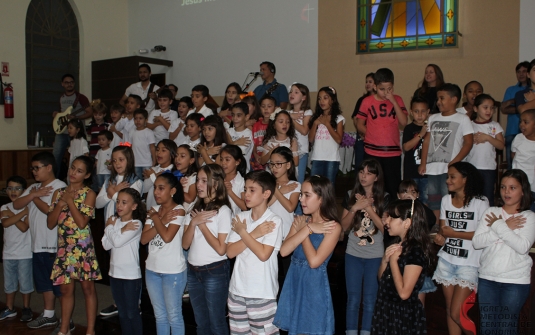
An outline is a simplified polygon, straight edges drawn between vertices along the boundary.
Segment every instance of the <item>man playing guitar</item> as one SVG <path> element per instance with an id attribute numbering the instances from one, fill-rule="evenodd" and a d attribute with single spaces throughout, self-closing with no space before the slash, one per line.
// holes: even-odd
<path id="1" fill-rule="evenodd" d="M 141 64 L 138 68 L 139 82 L 131 84 L 126 90 L 125 94 L 123 96 L 120 100 L 119 103 L 124 106 L 127 99 L 131 94 L 139 95 L 143 100 L 142 108 L 146 109 L 148 113 L 155 109 L 157 97 L 156 91 L 159 89 L 159 86 L 154 84 L 150 82 L 151 72 L 151 67 L 147 64 Z"/>

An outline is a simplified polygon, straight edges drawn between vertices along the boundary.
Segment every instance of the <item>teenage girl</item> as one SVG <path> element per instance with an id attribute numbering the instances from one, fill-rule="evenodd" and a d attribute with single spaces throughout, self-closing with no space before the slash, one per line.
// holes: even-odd
<path id="1" fill-rule="evenodd" d="M 312 162 L 311 175 L 322 175 L 327 177 L 334 184 L 340 163 L 340 158 L 339 147 L 342 140 L 344 129 L 345 119 L 340 108 L 335 89 L 331 87 L 324 87 L 319 90 L 315 112 L 310 120 L 309 125 L 310 131 L 308 137 L 313 146 L 311 157 Z"/>
<path id="2" fill-rule="evenodd" d="M 198 198 L 191 215 L 191 221 L 186 223 L 186 229 L 183 238 L 183 249 L 189 249 L 188 258 L 188 288 L 190 296 L 190 300 L 194 313 L 198 334 L 217 334 L 225 335 L 229 333 L 226 317 L 226 310 L 229 282 L 229 263 L 226 254 L 226 239 L 231 229 L 231 222 L 232 214 L 226 188 L 224 183 L 225 173 L 219 165 L 209 164 L 201 167 L 197 175 L 197 186 Z"/>
<path id="3" fill-rule="evenodd" d="M 183 176 L 180 180 L 181 185 L 183 186 L 184 196 L 184 201 L 183 205 L 187 214 L 189 214 L 197 198 L 197 191 L 195 186 L 197 173 L 196 154 L 189 145 L 183 144 L 178 147 L 176 157 L 174 162 L 176 170 L 180 171 Z"/>
<path id="4" fill-rule="evenodd" d="M 374 88 L 374 73 L 367 73 L 365 80 L 365 92 L 357 101 L 352 115 L 351 117 L 356 130 L 357 128 L 357 114 L 359 110 L 363 100 L 374 93 L 373 86 Z M 356 140 L 354 146 L 355 159 L 354 166 L 358 167 L 364 158 L 364 145 L 363 138 L 357 133 Z"/>
<path id="5" fill-rule="evenodd" d="M 378 297 L 375 307 L 372 325 L 372 334 L 422 334 L 427 332 L 426 317 L 424 307 L 418 297 L 419 291 L 423 287 L 425 275 L 433 267 L 435 258 L 432 248 L 432 244 L 428 234 L 426 215 L 421 202 L 414 200 L 398 200 L 388 206 L 387 217 L 385 223 L 385 228 L 391 236 L 396 236 L 402 239 L 400 243 L 393 244 L 386 249 L 378 274 L 380 279 Z"/>
<path id="6" fill-rule="evenodd" d="M 156 201 L 154 195 L 154 182 L 157 176 L 158 176 L 164 171 L 170 171 L 175 170 L 173 164 L 176 157 L 177 147 L 174 141 L 167 139 L 163 139 L 156 145 L 156 161 L 158 165 L 154 166 L 151 168 L 143 171 L 144 178 L 143 185 L 143 193 L 147 193 L 146 204 L 149 209 L 156 205 Z"/>
<path id="7" fill-rule="evenodd" d="M 334 334 L 334 314 L 326 268 L 328 262 L 337 243 L 341 231 L 336 204 L 333 185 L 327 178 L 320 176 L 311 176 L 303 183 L 301 193 L 301 202 L 305 216 L 296 217 L 291 229 L 281 247 L 280 254 L 284 257 L 292 253 L 291 264 L 283 286 L 273 324 L 281 329 L 286 330 L 291 334 Z"/>
<path id="8" fill-rule="evenodd" d="M 475 119 L 475 113 L 474 106 L 475 98 L 483 92 L 483 86 L 477 81 L 469 81 L 465 86 L 463 92 L 463 96 L 465 101 L 462 107 L 457 108 L 457 112 L 467 115 L 471 120 Z"/>
<path id="9" fill-rule="evenodd" d="M 447 319 L 449 334 L 461 334 L 464 330 L 461 324 L 460 317 L 461 307 L 463 303 L 473 290 L 477 290 L 479 259 L 481 254 L 481 250 L 475 250 L 472 244 L 472 238 L 479 222 L 489 206 L 488 201 L 482 194 L 483 181 L 477 169 L 468 162 L 458 162 L 451 165 L 448 170 L 448 176 L 446 182 L 449 194 L 442 198 L 439 222 L 441 228 L 435 238 L 435 243 L 444 246 L 438 253 L 439 259 L 433 280 L 442 285 L 446 303 Z"/>
<path id="10" fill-rule="evenodd" d="M 262 147 L 263 140 L 269 123 L 269 118 L 276 108 L 276 101 L 274 97 L 265 95 L 261 100 L 260 105 L 261 113 L 262 117 L 260 117 L 258 121 L 256 121 L 252 128 L 253 136 L 253 154 L 251 158 L 251 170 L 265 170 L 265 165 L 260 164 L 260 157 L 263 153 L 258 149 Z"/>
<path id="11" fill-rule="evenodd" d="M 200 143 L 201 139 L 202 127 L 202 121 L 205 118 L 201 114 L 197 113 L 193 113 L 188 115 L 186 119 L 186 127 L 185 131 L 187 135 L 185 142 L 185 144 L 189 144 L 191 148 L 196 148 Z"/>
<path id="12" fill-rule="evenodd" d="M 48 229 L 52 229 L 57 226 L 58 236 L 58 249 L 52 270 L 51 279 L 54 285 L 60 285 L 61 295 L 61 318 L 60 335 L 70 334 L 69 326 L 74 306 L 74 280 L 79 281 L 84 292 L 87 321 L 87 334 L 94 334 L 94 328 L 97 311 L 97 297 L 93 281 L 102 279 L 95 252 L 94 244 L 89 225 L 89 220 L 94 218 L 94 210 L 96 195 L 90 188 L 94 160 L 86 156 L 78 156 L 72 163 L 69 170 L 68 177 L 70 183 L 67 187 L 56 190 L 53 196 L 54 200 L 50 207 L 47 222 Z"/>
<path id="13" fill-rule="evenodd" d="M 308 87 L 300 83 L 296 83 L 291 86 L 289 94 L 289 103 L 288 110 L 292 119 L 292 122 L 296 130 L 295 134 L 298 142 L 299 159 L 297 172 L 298 178 L 298 182 L 302 184 L 305 178 L 306 168 L 308 163 L 309 143 L 308 137 L 309 129 L 309 123 L 313 113 L 310 106 L 310 96 Z"/>
<path id="14" fill-rule="evenodd" d="M 358 329 L 359 311 L 362 297 L 363 310 L 362 315 L 362 326 L 360 334 L 369 334 L 371 330 L 371 322 L 378 289 L 377 274 L 384 252 L 383 236 L 384 232 L 382 217 L 388 203 L 389 197 L 384 191 L 384 183 L 383 172 L 379 163 L 375 159 L 369 158 L 363 161 L 357 170 L 358 176 L 354 189 L 350 193 L 343 210 L 341 223 L 344 231 L 349 230 L 348 240 L 345 258 L 345 274 L 347 289 L 346 334 L 351 335 L 359 334 Z"/>
<path id="15" fill-rule="evenodd" d="M 245 181 L 243 177 L 246 172 L 246 161 L 239 146 L 233 145 L 226 145 L 221 151 L 219 164 L 222 168 L 225 174 L 225 179 L 224 183 L 229 197 L 229 201 L 234 215 L 247 210 L 247 209 L 244 199 L 245 199 L 244 195 Z"/>
<path id="16" fill-rule="evenodd" d="M 235 82 L 231 82 L 227 87 L 225 93 L 225 97 L 223 102 L 221 106 L 217 110 L 218 114 L 225 122 L 230 123 L 231 121 L 231 108 L 233 104 L 239 101 L 239 97 L 242 92 L 240 85 Z"/>
<path id="17" fill-rule="evenodd" d="M 197 147 L 199 155 L 198 161 L 198 165 L 202 166 L 206 164 L 211 164 L 215 163 L 219 156 L 220 151 L 227 141 L 227 134 L 222 119 L 215 115 L 211 115 L 202 120 L 202 132 L 200 144 Z"/>
<path id="18" fill-rule="evenodd" d="M 69 160 L 69 170 L 75 158 L 82 155 L 89 156 L 89 149 L 87 140 L 87 136 L 85 131 L 85 127 L 82 121 L 78 119 L 73 119 L 69 121 L 67 129 L 68 134 L 71 139 L 70 144 L 68 151 L 70 155 Z"/>
<path id="19" fill-rule="evenodd" d="M 474 248 L 483 250 L 480 259 L 478 293 L 481 314 L 481 334 L 516 334 L 518 330 L 518 323 L 521 309 L 529 295 L 532 261 L 528 252 L 535 241 L 535 215 L 530 209 L 530 205 L 533 201 L 528 178 L 522 170 L 514 169 L 504 173 L 500 185 L 500 197 L 497 201 L 498 207 L 492 207 L 487 210 L 479 223 L 472 240 Z"/>
<path id="20" fill-rule="evenodd" d="M 475 98 L 474 105 L 474 111 L 476 118 L 471 122 L 474 129 L 474 144 L 465 161 L 472 163 L 479 171 L 484 180 L 483 193 L 489 201 L 490 206 L 494 206 L 494 188 L 496 180 L 496 150 L 502 150 L 505 146 L 505 141 L 503 133 L 503 129 L 499 123 L 491 119 L 495 109 L 494 105 L 495 101 L 490 95 L 484 94 L 480 94 Z"/>
<path id="21" fill-rule="evenodd" d="M 182 240 L 179 230 L 183 223 L 185 216 L 185 211 L 182 205 L 184 199 L 183 196 L 182 185 L 172 172 L 166 172 L 157 177 L 154 182 L 154 197 L 157 204 L 148 211 L 148 217 L 145 223 L 141 237 L 141 244 L 148 244 L 148 256 L 146 262 L 146 285 L 153 308 L 156 321 L 157 335 L 168 334 L 170 328 L 172 334 L 184 334 L 185 330 L 182 312 L 182 296 L 186 283 L 186 264 L 182 248 Z"/>
<path id="22" fill-rule="evenodd" d="M 262 144 L 262 146 L 257 149 L 262 152 L 260 158 L 260 163 L 263 165 L 267 164 L 274 149 L 280 146 L 288 147 L 292 152 L 294 164 L 297 166 L 299 162 L 299 156 L 298 143 L 295 134 L 295 129 L 290 114 L 284 110 L 279 110 L 271 114 L 269 118 L 269 122 Z"/>
<path id="23" fill-rule="evenodd" d="M 138 191 L 132 188 L 123 188 L 118 193 L 116 202 L 117 212 L 117 217 L 113 216 L 107 219 L 102 242 L 104 250 L 110 250 L 110 267 L 109 271 L 111 292 L 117 305 L 122 332 L 129 334 L 141 335 L 143 331 L 142 322 L 139 310 L 139 298 L 142 287 L 142 279 L 139 261 L 139 246 L 142 229 L 147 214 L 145 206 Z"/>

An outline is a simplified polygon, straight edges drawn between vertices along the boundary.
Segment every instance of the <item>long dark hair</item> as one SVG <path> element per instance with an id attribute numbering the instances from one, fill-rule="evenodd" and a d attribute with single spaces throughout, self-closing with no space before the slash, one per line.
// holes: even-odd
<path id="1" fill-rule="evenodd" d="M 207 174 L 207 195 L 214 200 L 206 204 L 202 199 L 198 199 L 195 204 L 193 210 L 201 211 L 218 210 L 225 205 L 232 210 L 229 200 L 228 194 L 224 183 L 225 177 L 225 173 L 219 165 L 215 164 L 209 164 L 201 167 L 198 172 L 203 171 Z M 215 189 L 215 193 L 216 194 L 212 195 L 212 189 Z"/>
<path id="2" fill-rule="evenodd" d="M 275 124 L 280 116 L 281 115 L 286 115 L 290 121 L 289 126 L 287 133 L 287 135 L 291 140 L 292 141 L 295 137 L 295 127 L 292 121 L 292 119 L 288 111 L 284 110 L 280 110 L 279 112 L 273 112 L 276 113 L 274 120 L 271 120 L 271 116 L 270 118 L 262 144 L 263 145 L 264 145 L 269 142 L 269 140 L 277 135 L 277 133 L 275 129 Z"/>
<path id="3" fill-rule="evenodd" d="M 249 114 L 249 118 L 257 120 L 261 117 L 262 117 L 262 113 L 260 107 L 260 103 L 263 99 L 262 97 L 259 102 L 259 100 L 253 95 L 253 96 L 248 95 L 241 100 L 241 102 L 244 102 L 248 104 L 252 104 L 254 106 L 254 110 L 252 114 Z"/>
<path id="4" fill-rule="evenodd" d="M 92 173 L 95 162 L 93 158 L 86 156 L 82 155 L 75 158 L 73 161 L 80 161 L 85 165 L 86 171 L 86 176 L 88 173 L 91 177 L 86 178 L 82 181 L 85 186 L 91 186 L 92 184 Z"/>
<path id="5" fill-rule="evenodd" d="M 237 96 L 239 99 L 239 96 L 242 92 L 241 86 L 236 82 L 231 82 L 227 87 L 225 91 L 225 96 L 223 102 L 221 106 L 221 110 L 226 110 L 230 108 L 231 106 L 228 102 L 226 98 L 226 94 L 228 90 L 228 89 L 232 87 L 236 89 L 238 96 Z"/>
<path id="6" fill-rule="evenodd" d="M 80 119 L 71 119 L 68 123 L 68 124 L 73 126 L 80 131 L 73 137 L 76 139 L 82 138 L 86 138 L 87 137 L 84 124 Z"/>
<path id="7" fill-rule="evenodd" d="M 202 132 L 202 128 L 206 126 L 213 126 L 216 130 L 216 134 L 214 138 L 214 146 L 219 146 L 227 142 L 227 134 L 222 120 L 219 116 L 215 115 L 211 115 L 202 120 L 201 137 L 200 144 L 205 144 L 206 140 Z"/>
<path id="8" fill-rule="evenodd" d="M 483 189 L 484 181 L 481 175 L 477 169 L 470 163 L 460 161 L 462 162 L 457 162 L 451 165 L 450 168 L 455 168 L 466 180 L 464 188 L 464 193 L 463 206 L 465 207 L 469 205 L 472 199 L 476 198 L 481 200 L 486 199 L 483 195 Z M 453 199 L 455 197 L 455 193 L 450 193 Z"/>
<path id="9" fill-rule="evenodd" d="M 161 144 L 169 151 L 170 155 L 170 162 L 173 166 L 173 170 L 175 170 L 174 163 L 177 153 L 176 154 L 177 147 L 176 143 L 172 140 L 168 139 L 163 139 L 155 146 L 158 147 L 160 143 Z"/>
<path id="10" fill-rule="evenodd" d="M 135 204 L 137 204 L 137 208 L 133 211 L 132 212 L 132 217 L 133 219 L 141 221 L 142 224 L 144 224 L 146 220 L 147 214 L 146 206 L 144 202 L 142 200 L 140 193 L 136 190 L 132 188 L 124 188 L 118 192 L 119 194 L 124 193 L 129 194 L 132 198 Z"/>
<path id="11" fill-rule="evenodd" d="M 132 148 L 124 145 L 120 145 L 115 147 L 112 151 L 112 161 L 113 159 L 113 153 L 117 152 L 121 152 L 125 157 L 127 161 L 127 165 L 125 170 L 124 181 L 128 181 L 130 183 L 136 181 L 138 178 L 135 172 L 135 160 Z M 117 177 L 117 173 L 113 167 L 113 162 L 109 180 L 114 182 Z"/>
<path id="12" fill-rule="evenodd" d="M 331 118 L 330 122 L 331 126 L 335 129 L 337 128 L 337 116 L 342 114 L 335 88 L 328 86 L 321 88 L 318 92 L 318 100 L 319 98 L 319 93 L 324 92 L 328 94 L 332 100 L 332 104 L 330 114 Z M 309 128 L 311 128 L 314 122 L 318 117 L 322 115 L 324 111 L 321 108 L 318 102 L 316 104 L 315 111 L 309 122 Z"/>
<path id="13" fill-rule="evenodd" d="M 530 207 L 534 200 L 531 193 L 531 189 L 530 185 L 529 180 L 525 172 L 519 169 L 512 169 L 507 171 L 502 175 L 501 182 L 505 178 L 513 178 L 521 185 L 523 194 L 521 202 L 519 208 L 516 210 L 519 212 L 525 211 L 530 209 Z M 496 200 L 496 206 L 500 207 L 504 205 L 504 202 L 501 196 Z"/>
<path id="14" fill-rule="evenodd" d="M 296 174 L 295 175 L 296 168 L 295 163 L 293 159 L 293 154 L 291 150 L 292 149 L 286 148 L 288 147 L 279 146 L 272 151 L 271 156 L 275 154 L 281 155 L 287 162 L 291 164 L 290 169 L 287 170 L 287 175 L 289 179 L 293 181 L 297 181 Z"/>
<path id="15" fill-rule="evenodd" d="M 227 145 L 220 151 L 220 155 L 224 152 L 228 154 L 233 157 L 236 161 L 240 161 L 236 169 L 238 171 L 237 172 L 241 174 L 241 176 L 245 176 L 247 168 L 247 163 L 240 147 L 235 145 Z"/>
<path id="16" fill-rule="evenodd" d="M 444 83 L 444 78 L 443 73 L 438 65 L 434 64 L 429 64 L 425 67 L 432 67 L 434 70 L 436 77 L 436 83 L 435 87 L 437 88 L 442 86 Z M 425 79 L 425 74 L 424 77 L 422 81 L 422 84 L 418 91 L 418 95 L 423 97 L 429 88 L 429 86 Z"/>
<path id="17" fill-rule="evenodd" d="M 305 183 L 309 182 L 312 187 L 313 192 L 321 198 L 320 213 L 321 217 L 327 221 L 331 221 L 340 222 L 337 208 L 335 195 L 334 188 L 331 182 L 328 178 L 319 175 L 315 175 L 307 178 L 304 182 Z"/>
<path id="18" fill-rule="evenodd" d="M 183 188 L 180 182 L 179 178 L 178 178 L 171 172 L 164 172 L 155 179 L 161 179 L 165 180 L 168 185 L 170 185 L 171 189 L 175 188 L 176 191 L 172 197 L 174 203 L 178 205 L 182 205 L 184 202 L 184 195 Z"/>
<path id="19" fill-rule="evenodd" d="M 189 157 L 194 159 L 194 163 L 189 165 L 189 166 L 185 174 L 185 178 L 194 174 L 198 171 L 197 156 L 197 155 L 196 151 L 192 150 L 191 146 L 188 144 L 183 144 L 179 146 L 178 146 L 176 155 L 178 156 L 178 149 L 182 148 L 183 149 L 187 150 Z"/>

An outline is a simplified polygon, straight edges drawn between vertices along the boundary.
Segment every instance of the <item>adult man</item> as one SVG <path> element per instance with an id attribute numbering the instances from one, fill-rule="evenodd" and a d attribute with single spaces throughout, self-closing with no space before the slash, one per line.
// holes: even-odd
<path id="1" fill-rule="evenodd" d="M 121 99 L 120 99 L 119 103 L 124 106 L 126 101 L 128 97 L 132 94 L 140 96 L 143 100 L 143 105 L 140 107 L 146 109 L 148 113 L 155 109 L 157 96 L 156 92 L 160 87 L 150 82 L 151 70 L 150 66 L 147 64 L 141 64 L 138 68 L 139 82 L 134 83 L 127 88 L 125 93 Z"/>
<path id="2" fill-rule="evenodd" d="M 260 73 L 263 83 L 254 89 L 254 93 L 258 101 L 266 94 L 273 96 L 276 100 L 277 105 L 282 109 L 286 109 L 288 102 L 288 91 L 285 85 L 278 83 L 275 77 L 276 69 L 274 64 L 270 62 L 265 61 L 260 64 Z"/>
<path id="3" fill-rule="evenodd" d="M 75 90 L 75 80 L 73 75 L 69 74 L 65 74 L 62 78 L 61 84 L 65 92 L 60 98 L 59 102 L 60 104 L 60 111 L 63 112 L 69 107 L 73 107 L 72 112 L 79 110 L 81 111 L 77 115 L 71 114 L 68 116 L 69 120 L 74 118 L 83 120 L 90 119 L 93 113 L 92 109 L 90 106 L 88 98 Z M 66 172 L 62 165 L 62 161 L 66 151 L 70 144 L 70 139 L 66 129 L 60 134 L 56 134 L 53 147 L 53 153 L 56 164 L 56 171 L 55 175 L 57 179 L 61 179 Z M 58 111 L 54 111 L 52 116 L 55 117 Z"/>

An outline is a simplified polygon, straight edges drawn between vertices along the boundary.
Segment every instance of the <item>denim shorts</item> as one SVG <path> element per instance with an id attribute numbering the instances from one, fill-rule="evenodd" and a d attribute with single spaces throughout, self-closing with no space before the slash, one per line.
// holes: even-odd
<path id="1" fill-rule="evenodd" d="M 478 268 L 473 266 L 465 265 L 456 265 L 452 264 L 445 260 L 439 257 L 437 267 L 435 272 L 433 276 L 433 280 L 440 284 L 444 286 L 455 285 L 473 290 L 477 290 L 478 278 Z"/>
<path id="2" fill-rule="evenodd" d="M 428 194 L 428 205 L 431 210 L 440 210 L 442 197 L 448 194 L 448 191 L 446 183 L 447 177 L 447 173 L 439 175 L 428 175 L 427 196 Z"/>
<path id="3" fill-rule="evenodd" d="M 433 292 L 437 290 L 437 288 L 432 279 L 430 276 L 425 276 L 424 283 L 422 287 L 419 292 L 420 293 L 429 293 Z"/>
<path id="4" fill-rule="evenodd" d="M 27 259 L 21 259 L 15 260 L 5 259 L 3 260 L 4 278 L 4 290 L 6 294 L 14 293 L 18 290 L 20 284 L 20 292 L 23 294 L 27 294 L 33 292 L 34 290 L 32 279 L 32 259 L 31 258 Z"/>
<path id="5" fill-rule="evenodd" d="M 39 253 L 33 253 L 33 277 L 36 291 L 40 293 L 52 291 L 57 298 L 61 296 L 60 286 L 58 285 L 54 286 L 52 280 L 50 279 L 54 262 L 56 257 L 56 253 L 41 252 Z"/>

